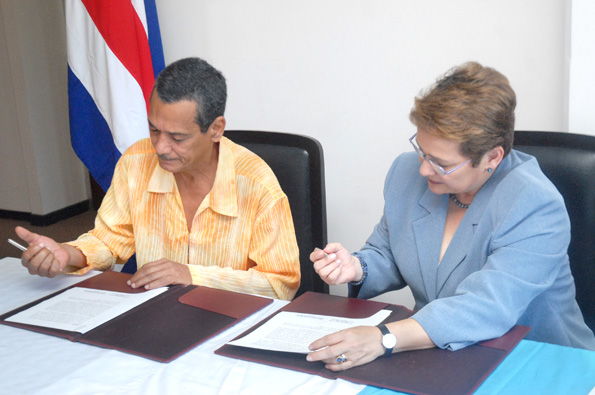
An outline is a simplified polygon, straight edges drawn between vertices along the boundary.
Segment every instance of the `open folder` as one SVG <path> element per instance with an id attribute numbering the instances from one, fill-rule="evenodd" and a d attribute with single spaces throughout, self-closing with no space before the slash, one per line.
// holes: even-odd
<path id="1" fill-rule="evenodd" d="M 132 275 L 118 272 L 108 271 L 4 314 L 0 315 L 0 323 L 61 337 L 76 341 L 118 350 L 163 362 L 169 362 L 192 348 L 268 305 L 272 303 L 272 299 L 194 285 L 184 286 L 172 286 L 165 292 L 139 305 L 84 334 L 62 330 L 5 321 L 10 317 L 56 295 L 74 287 L 81 287 L 127 293 L 143 292 L 143 290 L 130 288 L 126 282 Z"/>
<path id="2" fill-rule="evenodd" d="M 470 394 L 481 384 L 528 332 L 530 328 L 523 326 L 516 326 L 500 338 L 479 343 L 457 351 L 450 351 L 437 348 L 396 353 L 387 358 L 381 357 L 370 363 L 340 372 L 333 372 L 325 368 L 323 362 L 307 362 L 304 354 L 263 350 L 229 345 L 225 345 L 214 352 L 217 354 L 295 370 L 330 378 L 340 378 L 359 383 L 416 394 Z M 390 322 L 407 318 L 414 313 L 402 306 L 392 305 L 386 303 L 307 292 L 280 310 L 294 312 L 354 318 L 368 317 L 383 309 L 391 310 L 391 314 L 384 322 Z M 266 322 L 271 316 L 236 338 L 241 338 Z"/>

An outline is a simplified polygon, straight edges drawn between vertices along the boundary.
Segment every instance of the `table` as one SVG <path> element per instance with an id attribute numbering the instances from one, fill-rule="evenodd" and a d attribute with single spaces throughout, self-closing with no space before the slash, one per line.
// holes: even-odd
<path id="1" fill-rule="evenodd" d="M 573 395 L 586 394 L 595 395 L 595 352 L 531 341 L 523 340 L 518 345 L 474 393 L 474 395 L 514 394 L 567 395 Z M 402 393 L 373 387 L 367 387 L 358 395 L 396 395 Z"/>
<path id="2" fill-rule="evenodd" d="M 46 394 L 50 393 L 71 394 L 156 394 L 180 392 L 207 394 L 258 394 L 281 393 L 388 395 L 398 394 L 397 392 L 355 384 L 342 380 L 331 380 L 303 373 L 215 355 L 213 351 L 287 303 L 276 299 L 271 305 L 204 343 L 170 363 L 165 364 L 117 351 L 69 341 L 64 339 L 12 327 L 0 324 L 0 394 Z M 523 340 L 475 393 L 478 394 L 524 394 L 529 393 L 552 394 L 587 394 L 595 387 L 595 352 L 575 349 Z M 52 292 L 66 287 L 98 272 L 90 272 L 82 277 L 66 276 L 50 279 L 30 276 L 16 258 L 2 258 L 0 262 L 0 287 L 3 296 L 0 300 L 0 313 L 4 313 Z"/>
<path id="3" fill-rule="evenodd" d="M 324 394 L 335 393 L 350 395 L 359 393 L 366 386 L 351 383 L 343 380 L 330 380 L 304 373 L 218 356 L 213 353 L 219 347 L 286 304 L 286 301 L 275 300 L 272 304 L 169 363 L 162 363 L 117 351 L 79 343 L 56 337 L 0 324 L 0 394 L 145 394 L 182 393 L 205 394 L 254 394 L 285 393 Z M 91 272 L 81 276 L 61 276 L 51 279 L 29 275 L 16 258 L 0 258 L 0 313 L 4 313 L 55 291 L 71 285 L 100 272 Z"/>

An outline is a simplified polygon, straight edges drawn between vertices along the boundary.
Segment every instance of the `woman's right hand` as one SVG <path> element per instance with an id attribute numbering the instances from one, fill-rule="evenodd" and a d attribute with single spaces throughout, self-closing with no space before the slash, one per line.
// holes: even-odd
<path id="1" fill-rule="evenodd" d="M 336 285 L 361 280 L 363 273 L 361 264 L 357 258 L 353 256 L 339 243 L 329 243 L 323 250 L 315 249 L 310 255 L 310 259 L 314 264 L 314 268 L 324 282 L 330 285 Z"/>

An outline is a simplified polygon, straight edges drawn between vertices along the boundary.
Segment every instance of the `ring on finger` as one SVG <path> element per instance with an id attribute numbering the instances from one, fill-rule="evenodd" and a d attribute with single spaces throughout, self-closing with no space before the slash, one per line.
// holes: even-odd
<path id="1" fill-rule="evenodd" d="M 341 354 L 336 357 L 336 362 L 340 364 L 346 362 L 347 362 L 347 356 L 346 358 L 345 354 Z"/>

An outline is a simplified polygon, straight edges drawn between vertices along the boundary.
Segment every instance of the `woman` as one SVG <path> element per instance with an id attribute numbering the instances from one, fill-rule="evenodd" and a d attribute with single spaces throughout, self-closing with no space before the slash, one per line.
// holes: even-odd
<path id="1" fill-rule="evenodd" d="M 374 327 L 356 327 L 324 337 L 311 344 L 308 361 L 325 361 L 327 369 L 337 371 L 367 363 L 381 356 L 400 351 L 437 347 L 456 350 L 476 342 L 501 336 L 516 324 L 531 326 L 531 330 L 526 339 L 595 350 L 595 337 L 585 323 L 575 299 L 574 281 L 570 271 L 567 250 L 570 239 L 570 225 L 563 199 L 554 186 L 544 175 L 533 157 L 513 150 L 515 95 L 506 77 L 494 70 L 475 63 L 467 63 L 450 71 L 416 101 L 409 117 L 418 130 L 410 139 L 415 152 L 403 154 L 394 161 L 386 179 L 384 191 L 385 204 L 383 216 L 361 251 L 351 255 L 340 243 L 333 243 L 309 255 L 317 272 L 327 284 L 349 283 L 349 296 L 367 299 L 409 285 L 415 299 L 415 313 L 411 318 Z"/>

